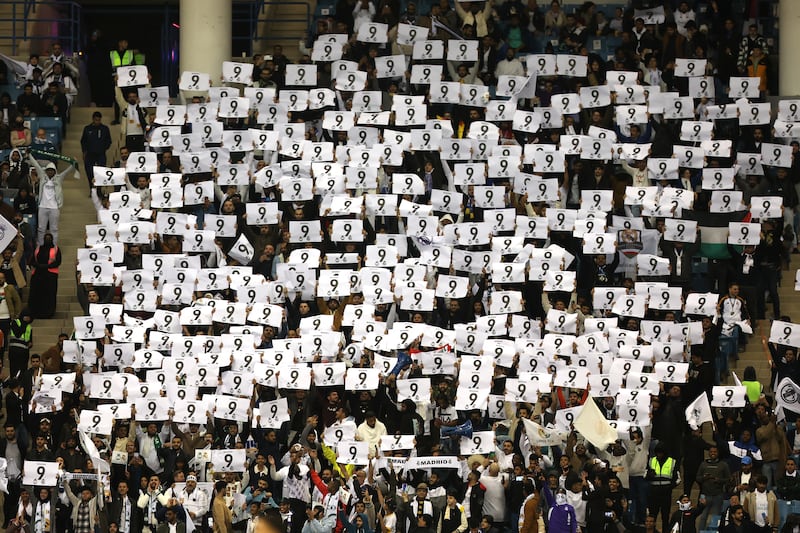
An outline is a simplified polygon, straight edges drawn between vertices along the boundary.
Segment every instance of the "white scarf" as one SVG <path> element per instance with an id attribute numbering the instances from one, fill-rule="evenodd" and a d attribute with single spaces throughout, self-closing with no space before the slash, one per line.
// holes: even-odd
<path id="1" fill-rule="evenodd" d="M 120 519 L 120 531 L 124 533 L 131 533 L 130 529 L 131 521 L 131 503 L 126 495 L 123 499 L 123 508 Z"/>
<path id="2" fill-rule="evenodd" d="M 50 503 L 46 501 L 41 501 L 37 506 L 37 510 L 35 518 L 34 527 L 35 533 L 43 533 L 50 530 L 50 521 L 49 517 L 50 513 Z"/>

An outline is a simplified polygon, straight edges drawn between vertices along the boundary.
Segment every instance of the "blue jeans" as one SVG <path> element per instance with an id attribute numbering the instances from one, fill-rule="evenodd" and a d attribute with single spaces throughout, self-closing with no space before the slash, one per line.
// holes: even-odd
<path id="1" fill-rule="evenodd" d="M 706 495 L 706 506 L 699 517 L 699 521 L 696 529 L 699 531 L 705 530 L 709 516 L 717 515 L 721 514 L 722 505 L 724 498 L 722 494 L 712 496 Z"/>
<path id="2" fill-rule="evenodd" d="M 632 476 L 629 478 L 630 484 L 630 497 L 632 501 L 631 511 L 633 519 L 636 524 L 644 524 L 647 513 L 647 502 L 648 484 L 643 476 Z"/>
<path id="3" fill-rule="evenodd" d="M 762 473 L 767 479 L 767 490 L 774 490 L 778 467 L 778 460 L 775 461 L 763 462 L 761 469 Z"/>
<path id="4" fill-rule="evenodd" d="M 719 385 L 721 378 L 721 374 L 728 371 L 729 367 L 729 358 L 738 354 L 738 342 L 740 331 L 739 327 L 735 326 L 731 332 L 731 335 L 720 335 L 719 340 L 719 352 L 718 350 L 715 372 L 715 383 Z"/>

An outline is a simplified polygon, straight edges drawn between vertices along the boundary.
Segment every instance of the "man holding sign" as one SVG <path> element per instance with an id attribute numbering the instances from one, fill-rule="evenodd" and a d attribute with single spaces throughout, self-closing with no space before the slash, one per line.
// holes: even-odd
<path id="1" fill-rule="evenodd" d="M 132 152 L 140 152 L 144 151 L 145 134 L 148 128 L 146 110 L 140 106 L 140 102 L 137 89 L 126 87 L 123 94 L 123 88 L 118 87 L 114 89 L 116 102 L 121 110 L 121 125 L 120 132 L 121 138 L 120 142 L 121 146 L 125 146 Z"/>

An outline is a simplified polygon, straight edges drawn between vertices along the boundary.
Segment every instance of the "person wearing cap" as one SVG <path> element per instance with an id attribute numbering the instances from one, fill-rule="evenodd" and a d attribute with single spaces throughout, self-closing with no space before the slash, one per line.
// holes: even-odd
<path id="1" fill-rule="evenodd" d="M 435 511 L 432 503 L 428 496 L 428 485 L 425 483 L 419 483 L 416 488 L 415 497 L 411 500 L 406 492 L 402 496 L 403 501 L 400 514 L 406 516 L 406 533 L 417 533 L 418 525 L 418 518 L 426 514 L 432 516 L 438 517 L 438 513 L 434 515 Z M 439 520 L 434 520 L 435 524 Z"/>
<path id="2" fill-rule="evenodd" d="M 83 486 L 80 492 L 80 498 L 73 493 L 70 483 L 64 483 L 65 492 L 67 497 L 72 505 L 72 509 L 70 518 L 72 523 L 72 533 L 93 533 L 98 526 L 97 519 L 100 513 L 104 508 L 104 498 L 100 495 L 103 490 L 103 483 L 101 482 L 98 489 L 98 495 L 95 495 L 91 487 L 87 486 Z"/>
<path id="3" fill-rule="evenodd" d="M 578 528 L 578 521 L 575 509 L 568 501 L 567 492 L 564 488 L 558 488 L 554 495 L 549 486 L 544 486 L 543 491 L 547 504 L 548 509 L 546 522 L 548 531 L 562 533 L 576 533 Z"/>
<path id="4" fill-rule="evenodd" d="M 197 488 L 197 477 L 194 473 L 190 473 L 186 478 L 186 482 L 184 488 L 177 492 L 175 496 L 186 511 L 189 517 L 195 525 L 195 529 L 202 529 L 203 519 L 209 508 L 209 503 L 207 494 L 203 491 Z"/>
<path id="5" fill-rule="evenodd" d="M 756 477 L 757 477 L 753 471 L 753 459 L 749 456 L 745 456 L 741 458 L 741 468 L 732 475 L 730 484 L 733 488 L 734 493 L 739 495 L 740 501 L 744 501 L 746 494 L 755 490 L 756 482 Z"/>
<path id="6" fill-rule="evenodd" d="M 74 167 L 70 166 L 59 173 L 55 163 L 49 162 L 44 169 L 33 156 L 29 154 L 29 162 L 36 171 L 39 178 L 38 183 L 38 193 L 39 205 L 37 218 L 38 222 L 38 237 L 37 241 L 40 246 L 44 243 L 44 237 L 48 230 L 52 233 L 54 242 L 58 242 L 58 237 L 60 210 L 63 206 L 64 197 L 63 192 L 63 181 L 68 174 L 74 171 Z"/>

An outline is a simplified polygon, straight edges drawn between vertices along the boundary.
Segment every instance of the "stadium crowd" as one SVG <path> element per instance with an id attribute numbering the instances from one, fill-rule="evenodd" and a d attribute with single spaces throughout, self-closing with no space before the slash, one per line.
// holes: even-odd
<path id="1" fill-rule="evenodd" d="M 0 320 L 10 358 L 0 465 L 4 527 L 34 533 L 256 531 L 263 519 L 293 533 L 469 533 L 716 531 L 736 533 L 800 528 L 797 419 L 800 408 L 800 327 L 781 313 L 778 286 L 798 247 L 800 170 L 793 130 L 800 100 L 771 101 L 770 43 L 760 35 L 752 5 L 737 13 L 725 2 L 642 3 L 603 9 L 588 1 L 580 7 L 518 2 L 417 2 L 340 0 L 329 17 L 318 17 L 294 64 L 279 47 L 248 62 L 224 62 L 222 85 L 203 72 L 183 72 L 175 99 L 152 81 L 123 38 L 110 54 L 120 124 L 118 157 L 107 158 L 113 135 L 97 112 L 81 139 L 89 191 L 98 214 L 76 259 L 83 316 L 43 354 L 30 353 L 31 320 L 55 312 L 61 183 L 75 165 L 52 150 L 11 151 L 2 184 L 19 192 L 1 213 L 21 233 L 3 254 Z M 15 108 L 0 100 L 5 128 L 42 109 L 30 95 L 41 78 L 55 75 L 51 109 L 67 118 L 74 64 L 60 61 L 55 46 L 51 67 L 37 74 L 38 56 Z M 748 342 L 760 344 L 772 375 L 730 371 Z M 27 284 L 27 264 L 33 267 L 29 297 L 12 297 Z"/>

